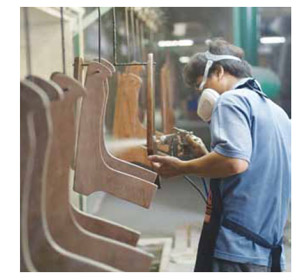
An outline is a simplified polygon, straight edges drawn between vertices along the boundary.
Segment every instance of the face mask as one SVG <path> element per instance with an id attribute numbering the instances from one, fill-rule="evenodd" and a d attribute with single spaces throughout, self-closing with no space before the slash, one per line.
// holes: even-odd
<path id="1" fill-rule="evenodd" d="M 203 79 L 199 87 L 200 92 L 203 90 L 198 102 L 197 114 L 202 120 L 206 122 L 210 121 L 214 105 L 216 101 L 219 96 L 219 93 L 214 90 L 209 88 L 204 90 L 203 89 L 207 80 L 209 71 L 214 62 L 227 59 L 241 61 L 241 59 L 237 57 L 229 55 L 216 55 L 212 54 L 208 51 L 204 53 L 207 60 L 207 61 L 203 77 Z"/>
<path id="2" fill-rule="evenodd" d="M 199 99 L 197 111 L 198 116 L 204 121 L 208 123 L 211 119 L 213 108 L 216 101 L 219 96 L 219 93 L 212 89 L 209 88 L 204 90 L 203 91 Z"/>

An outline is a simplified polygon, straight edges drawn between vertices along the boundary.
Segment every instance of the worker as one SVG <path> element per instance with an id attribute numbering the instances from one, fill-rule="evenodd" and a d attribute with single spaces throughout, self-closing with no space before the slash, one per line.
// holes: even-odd
<path id="1" fill-rule="evenodd" d="M 184 79 L 186 84 L 199 90 L 200 94 L 197 113 L 205 121 L 209 123 L 211 135 L 211 151 L 202 157 L 185 161 L 169 156 L 148 156 L 155 171 L 165 177 L 192 174 L 210 178 L 210 188 L 203 226 L 198 248 L 197 258 L 194 271 L 211 271 L 215 272 L 224 271 L 232 272 L 273 271 L 283 271 L 285 264 L 283 246 L 284 227 L 287 219 L 291 192 L 291 123 L 286 113 L 266 96 L 257 80 L 251 76 L 251 66 L 243 59 L 244 53 L 242 49 L 222 40 L 215 40 L 210 42 L 208 52 L 194 54 L 184 69 Z"/>

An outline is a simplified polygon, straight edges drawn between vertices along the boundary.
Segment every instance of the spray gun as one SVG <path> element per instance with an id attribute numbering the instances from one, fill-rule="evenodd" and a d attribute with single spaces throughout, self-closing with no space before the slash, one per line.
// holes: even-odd
<path id="1" fill-rule="evenodd" d="M 169 149 L 169 154 L 184 160 L 192 159 L 193 158 L 200 157 L 208 153 L 208 151 L 205 146 L 202 140 L 198 137 L 193 134 L 193 132 L 181 129 L 174 127 L 173 129 L 173 133 L 171 134 L 160 136 L 156 141 L 158 145 L 168 145 Z"/>

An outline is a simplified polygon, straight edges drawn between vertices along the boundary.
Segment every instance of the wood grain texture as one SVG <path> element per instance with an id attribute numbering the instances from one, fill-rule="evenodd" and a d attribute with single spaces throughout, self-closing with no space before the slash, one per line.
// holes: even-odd
<path id="1" fill-rule="evenodd" d="M 117 158 L 109 152 L 105 145 L 104 132 L 102 134 L 103 138 L 100 142 L 103 156 L 104 160 L 109 166 L 122 172 L 138 177 L 150 182 L 154 183 L 158 175 L 152 171 L 138 166 Z M 109 89 L 108 78 L 103 81 L 104 85 L 103 92 L 103 104 L 100 105 L 103 107 L 103 113 L 100 124 L 100 129 L 104 127 L 105 121 L 106 110 L 109 94 Z M 113 73 L 115 72 L 115 67 L 107 61 L 101 58 L 101 63 L 105 66 Z M 138 90 L 137 92 L 137 98 L 138 96 Z"/>
<path id="2" fill-rule="evenodd" d="M 85 86 L 88 93 L 88 98 L 83 99 L 80 122 L 77 153 L 77 161 L 75 173 L 75 184 L 74 189 L 78 192 L 86 195 L 96 191 L 104 191 L 122 199 L 135 203 L 145 208 L 149 207 L 156 190 L 156 185 L 144 180 L 116 170 L 107 165 L 103 158 L 103 153 L 100 141 L 103 139 L 103 129 L 99 129 L 99 123 L 101 120 L 103 109 L 99 105 L 104 104 L 102 91 L 103 91 L 103 82 L 110 73 L 101 64 L 94 62 L 88 66 L 86 82 Z"/>
<path id="3" fill-rule="evenodd" d="M 134 139 L 138 138 L 143 139 L 147 139 L 147 129 L 141 122 L 139 116 L 139 96 L 142 85 L 142 80 L 140 76 L 145 70 L 143 66 L 138 65 L 138 66 L 127 66 L 124 73 L 118 73 L 118 80 L 117 93 L 115 105 L 115 110 L 113 132 L 114 139 L 122 139 L 127 138 Z M 112 151 L 116 157 L 124 160 L 143 165 L 148 168 L 152 169 L 151 163 L 148 159 L 147 146 L 136 145 L 127 149 L 115 151 Z M 151 96 L 148 103 L 151 107 L 148 114 L 151 115 L 151 126 L 154 125 L 154 91 Z M 158 147 L 160 151 L 167 153 L 169 148 L 160 144 Z M 160 132 L 154 130 L 157 137 L 164 135 Z M 154 82 L 153 78 L 147 76 L 147 78 L 152 79 L 152 84 L 154 87 Z M 155 144 L 150 138 L 151 145 Z M 148 132 L 151 134 L 154 132 Z"/>
<path id="4" fill-rule="evenodd" d="M 50 143 L 52 136 L 51 116 L 49 110 L 49 99 L 44 91 L 29 80 L 21 81 L 21 148 L 23 144 L 24 134 L 22 137 L 22 132 L 28 129 L 29 133 L 27 133 L 35 143 L 35 149 L 30 149 L 35 151 L 29 155 L 28 160 L 31 160 L 32 164 L 26 172 L 22 172 L 22 168 L 24 168 L 24 160 L 21 159 L 21 175 L 26 179 L 21 181 L 21 255 L 23 258 L 23 271 L 58 271 L 62 272 L 75 271 L 116 271 L 116 270 L 65 250 L 54 241 L 48 229 L 48 224 L 46 219 L 44 210 L 45 180 L 46 177 Z M 25 150 L 21 149 L 22 153 L 20 157 L 24 156 Z"/>
<path id="5" fill-rule="evenodd" d="M 154 139 L 155 133 L 155 110 L 154 91 L 154 77 L 153 58 L 153 54 L 149 52 L 148 56 L 147 67 L 147 151 L 148 155 L 152 155 L 156 153 L 156 147 Z"/>
<path id="6" fill-rule="evenodd" d="M 114 222 L 101 218 L 87 214 L 87 213 L 83 212 L 76 208 L 73 208 L 72 211 L 73 215 L 80 226 L 92 233 L 112 239 L 132 246 L 136 246 L 140 236 L 140 232 L 136 231 L 132 229 Z"/>
<path id="7" fill-rule="evenodd" d="M 55 74 L 50 78 L 65 89 L 65 97 L 63 101 L 55 101 L 51 102 L 51 110 L 53 122 L 53 131 L 55 136 L 52 143 L 49 161 L 46 192 L 46 213 L 50 231 L 53 237 L 59 245 L 72 252 L 95 260 L 123 271 L 148 271 L 150 266 L 152 257 L 148 254 L 133 247 L 117 241 L 93 234 L 81 227 L 74 217 L 74 211 L 70 210 L 69 195 L 69 171 L 70 165 L 73 155 L 73 150 L 75 138 L 75 128 L 74 105 L 77 98 L 81 96 L 84 90 L 79 83 L 75 80 L 62 74 Z"/>
<path id="8" fill-rule="evenodd" d="M 76 220 L 83 228 L 92 233 L 104 236 L 130 245 L 135 246 L 139 238 L 140 233 L 134 230 L 129 228 L 102 218 L 87 214 L 74 207 L 71 207 L 72 212 Z M 76 139 L 75 144 L 74 151 L 76 151 L 79 122 L 80 118 L 81 104 L 82 98 L 79 98 L 76 105 Z M 83 58 L 77 58 L 74 63 L 78 69 L 80 69 L 81 73 L 77 73 L 77 76 L 82 76 L 82 65 L 77 65 L 83 63 Z M 112 72 L 115 71 L 114 67 L 108 62 L 105 59 L 104 62 Z M 74 152 L 74 161 L 72 165 L 74 169 L 74 162 L 76 162 L 76 155 Z M 63 88 L 67 85 L 62 85 Z"/>
<path id="9" fill-rule="evenodd" d="M 173 105 L 173 98 L 174 90 L 172 84 L 172 80 L 170 68 L 170 64 L 167 62 L 161 67 L 160 74 L 160 90 L 161 108 L 162 122 L 163 132 L 164 134 L 168 134 L 172 133 L 172 130 L 175 125 L 175 119 Z"/>

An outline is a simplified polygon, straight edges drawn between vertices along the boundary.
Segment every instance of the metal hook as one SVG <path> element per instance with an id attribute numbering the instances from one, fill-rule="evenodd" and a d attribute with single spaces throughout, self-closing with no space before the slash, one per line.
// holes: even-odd
<path id="1" fill-rule="evenodd" d="M 63 73 L 66 74 L 66 69 L 65 52 L 65 45 L 64 28 L 64 12 L 63 7 L 60 8 L 61 22 L 60 20 L 61 26 L 61 33 L 62 37 L 61 35 L 62 41 L 62 53 L 63 69 Z"/>

